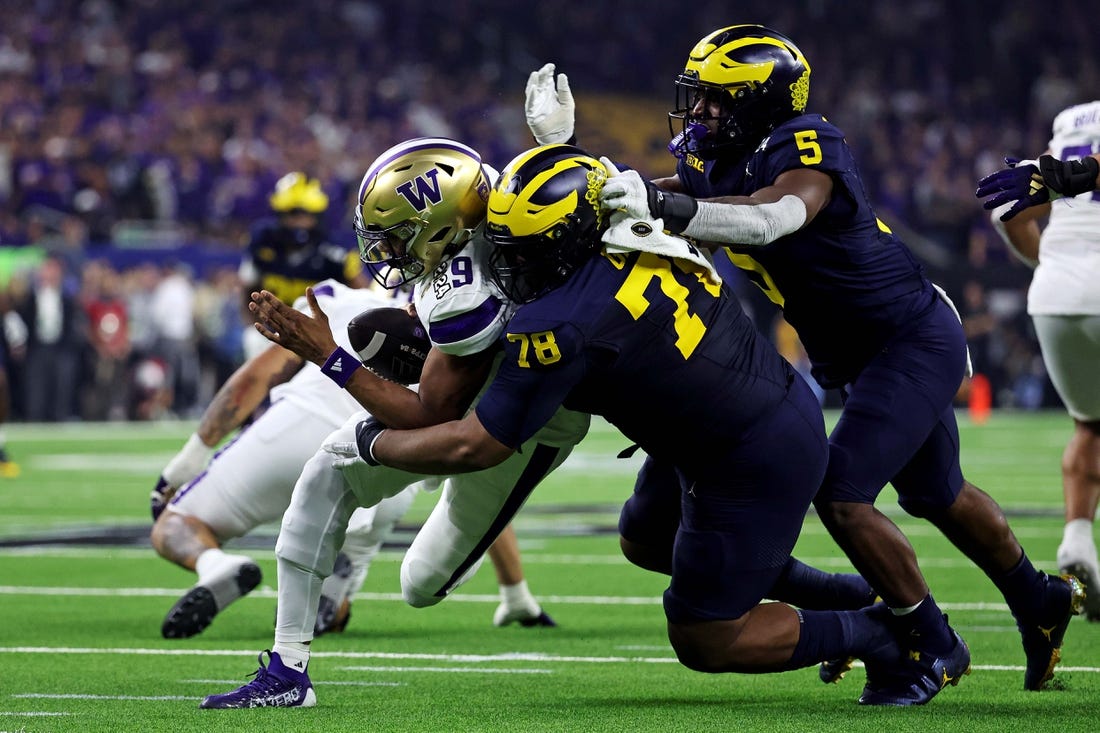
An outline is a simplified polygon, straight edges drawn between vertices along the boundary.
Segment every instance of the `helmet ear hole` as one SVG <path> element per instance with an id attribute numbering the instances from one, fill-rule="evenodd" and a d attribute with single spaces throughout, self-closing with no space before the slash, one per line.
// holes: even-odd
<path id="1" fill-rule="evenodd" d="M 451 238 L 449 235 L 454 228 L 451 226 L 446 226 L 437 231 L 428 241 L 431 242 L 449 242 Z"/>

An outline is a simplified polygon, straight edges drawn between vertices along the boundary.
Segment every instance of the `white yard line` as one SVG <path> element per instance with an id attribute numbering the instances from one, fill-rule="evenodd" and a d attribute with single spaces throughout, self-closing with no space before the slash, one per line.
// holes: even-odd
<path id="1" fill-rule="evenodd" d="M 417 660 L 467 663 L 517 661 L 552 663 L 611 664 L 679 664 L 675 657 L 604 656 L 578 656 L 520 652 L 485 655 L 479 654 L 445 654 L 370 652 L 331 652 L 313 652 L 313 658 L 352 659 Z M 253 650 L 227 649 L 170 649 L 63 647 L 0 647 L 0 653 L 59 655 L 87 655 L 92 654 L 154 656 L 253 656 Z M 48 695 L 44 693 L 25 693 L 14 697 L 41 697 L 85 699 L 176 699 L 191 700 L 191 696 L 104 696 Z M 975 670 L 1019 672 L 1025 669 L 1022 665 L 974 665 Z M 1100 667 L 1084 666 L 1058 666 L 1058 672 L 1100 673 Z M 431 667 L 409 668 L 409 670 L 432 671 Z M 363 667 L 364 670 L 379 670 L 379 667 Z M 225 682 L 231 684 L 240 680 Z M 855 666 L 863 666 L 858 661 Z"/>

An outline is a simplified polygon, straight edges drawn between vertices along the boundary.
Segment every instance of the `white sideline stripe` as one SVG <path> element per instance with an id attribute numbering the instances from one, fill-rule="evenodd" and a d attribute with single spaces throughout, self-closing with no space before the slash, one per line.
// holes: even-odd
<path id="1" fill-rule="evenodd" d="M 408 683 L 400 682 L 374 681 L 338 681 L 322 680 L 324 686 L 344 686 L 367 687 L 393 687 L 404 686 Z M 221 679 L 187 679 L 178 681 L 181 683 L 232 685 L 241 685 L 241 679 L 233 679 L 229 680 Z"/>
<path id="2" fill-rule="evenodd" d="M 9 586 L 0 586 L 0 595 L 62 596 L 85 597 L 178 597 L 186 592 L 187 588 L 119 588 L 85 587 Z M 620 605 L 654 605 L 663 603 L 660 596 L 649 597 L 579 596 L 558 596 L 539 596 L 546 602 L 569 604 Z M 498 604 L 500 600 L 499 594 L 455 594 L 447 597 L 449 601 Z M 355 600 L 405 602 L 401 593 L 360 593 L 355 596 Z M 244 598 L 277 599 L 277 590 L 268 588 L 254 590 Z"/>
<path id="3" fill-rule="evenodd" d="M 0 586 L 0 595 L 63 596 L 86 597 L 178 597 L 188 589 L 156 588 L 122 588 L 19 586 Z M 568 605 L 658 605 L 663 602 L 661 597 L 562 595 L 540 595 L 541 602 Z M 944 611 L 1008 611 L 1008 604 L 1001 602 L 937 602 Z M 446 597 L 448 602 L 499 603 L 499 594 L 457 594 Z M 388 601 L 405 602 L 400 593 L 376 593 L 360 593 L 355 596 L 356 601 Z M 253 590 L 246 598 L 277 599 L 277 591 L 269 588 Z"/>
<path id="4" fill-rule="evenodd" d="M 45 717 L 68 716 L 73 713 L 63 712 L 31 711 L 0 711 L 0 716 L 15 716 L 38 717 Z"/>
<path id="5" fill-rule="evenodd" d="M 106 558 L 114 560 L 146 560 L 157 556 L 151 549 L 87 547 L 26 546 L 22 547 L 0 548 L 0 556 L 64 558 L 78 560 L 100 560 Z M 526 564 L 569 565 L 603 565 L 630 566 L 629 562 L 622 555 L 596 555 L 525 552 L 522 560 Z M 840 568 L 852 573 L 851 563 L 844 556 L 797 556 L 798 560 L 817 568 Z M 958 569 L 977 568 L 966 558 L 950 558 L 920 557 L 919 564 L 924 568 Z M 404 551 L 385 549 L 374 558 L 373 562 L 399 563 L 403 561 Z M 276 556 L 272 550 L 258 550 L 250 549 L 246 551 L 232 550 L 238 554 L 246 554 L 253 559 L 274 560 Z M 1054 572 L 1057 566 L 1052 562 L 1033 561 L 1038 569 Z"/>
<path id="6" fill-rule="evenodd" d="M 491 673 L 514 674 L 551 674 L 554 672 L 548 669 L 498 668 L 452 667 L 440 667 L 418 666 L 403 667 L 399 666 L 345 666 L 336 668 L 341 671 L 390 672 L 429 672 L 452 673 Z"/>
<path id="7" fill-rule="evenodd" d="M 612 663 L 679 664 L 675 657 L 585 657 L 554 655 L 539 653 L 511 653 L 480 655 L 371 652 L 315 652 L 310 656 L 318 658 L 359 659 L 407 659 L 456 662 L 510 661 L 527 661 L 601 664 Z M 193 649 L 101 648 L 49 647 L 0 647 L 0 653 L 63 654 L 98 654 L 164 656 L 252 656 L 252 650 L 210 649 L 205 650 Z M 149 696 L 50 695 L 30 693 L 12 697 L 70 698 L 75 699 L 184 700 L 198 699 L 190 696 Z M 1020 672 L 1026 669 L 1021 665 L 973 665 L 974 670 Z M 1100 673 L 1100 667 L 1082 666 L 1058 666 L 1058 672 Z M 418 671 L 436 671 L 431 668 L 407 668 Z M 232 684 L 240 680 L 210 682 Z M 382 668 L 364 666 L 363 670 L 377 670 Z M 350 684 L 346 683 L 324 681 L 324 684 Z M 856 661 L 853 666 L 862 667 L 863 663 Z"/>
<path id="8" fill-rule="evenodd" d="M 166 695 L 154 696 L 124 695 L 110 695 L 67 693 L 18 693 L 10 696 L 18 699 L 60 699 L 83 700 L 117 700 L 152 701 L 195 700 L 200 698 L 192 696 Z"/>
<path id="9" fill-rule="evenodd" d="M 676 657 L 588 657 L 566 656 L 537 653 L 513 652 L 491 655 L 459 654 L 395 653 L 389 652 L 313 652 L 310 658 L 354 659 L 420 660 L 454 662 L 496 662 L 507 661 L 593 663 L 678 663 Z M 254 650 L 228 649 L 174 649 L 130 648 L 50 647 L 0 647 L 0 653 L 49 654 L 92 654 L 158 656 L 254 656 Z"/>

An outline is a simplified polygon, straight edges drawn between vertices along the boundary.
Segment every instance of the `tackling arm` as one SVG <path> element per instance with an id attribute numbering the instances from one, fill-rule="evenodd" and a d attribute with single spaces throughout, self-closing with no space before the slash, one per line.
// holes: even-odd
<path id="1" fill-rule="evenodd" d="M 492 364 L 494 354 L 487 352 L 462 357 L 447 355 L 434 348 L 427 355 L 418 393 L 400 384 L 383 379 L 358 364 L 343 386 L 369 412 L 388 425 L 402 429 L 414 429 L 461 418 L 484 383 Z M 307 300 L 313 314 L 312 318 L 283 303 L 267 291 L 252 294 L 250 309 L 258 317 L 257 329 L 270 340 L 323 367 L 330 357 L 338 348 L 327 319 L 311 288 L 306 291 Z"/>
<path id="2" fill-rule="evenodd" d="M 471 472 L 497 466 L 515 451 L 493 438 L 486 430 L 475 413 L 471 412 L 463 419 L 415 430 L 389 430 L 375 418 L 362 422 L 357 429 L 357 442 L 361 456 L 367 463 L 384 465 L 410 472 L 443 475 Z"/>
<path id="3" fill-rule="evenodd" d="M 760 189 L 749 196 L 736 196 L 699 200 L 683 193 L 678 177 L 665 178 L 654 182 L 645 182 L 634 170 L 610 177 L 600 194 L 601 204 L 605 209 L 619 209 L 636 218 L 661 218 L 667 231 L 702 241 L 730 244 L 749 244 L 764 245 L 801 228 L 811 221 L 828 202 L 832 194 L 833 182 L 827 174 L 815 170 L 796 168 L 782 173 L 772 185 Z"/>

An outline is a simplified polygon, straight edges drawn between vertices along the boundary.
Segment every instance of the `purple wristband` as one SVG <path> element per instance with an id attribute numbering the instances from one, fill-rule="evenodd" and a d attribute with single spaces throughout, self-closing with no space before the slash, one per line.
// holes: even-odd
<path id="1" fill-rule="evenodd" d="M 343 388 L 358 368 L 362 366 L 361 362 L 338 345 L 321 368 L 322 372 L 339 386 Z"/>

